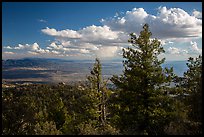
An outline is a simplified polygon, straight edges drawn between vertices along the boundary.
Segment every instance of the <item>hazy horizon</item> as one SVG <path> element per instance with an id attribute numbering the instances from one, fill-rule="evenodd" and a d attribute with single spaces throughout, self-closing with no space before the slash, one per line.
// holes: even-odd
<path id="1" fill-rule="evenodd" d="M 90 71 L 93 66 L 94 62 L 94 60 L 62 60 L 50 59 L 46 60 L 41 58 L 42 59 L 37 58 L 33 59 L 30 58 L 30 60 L 19 60 L 17 59 L 18 62 L 3 63 L 2 67 L 2 79 L 3 81 L 12 82 L 40 82 L 49 83 L 70 82 L 83 81 L 85 80 L 87 75 L 90 75 Z M 107 60 L 106 61 L 102 60 L 101 62 L 102 68 L 102 74 L 104 78 L 109 78 L 113 76 L 114 75 L 120 75 L 124 69 L 123 65 L 122 60 L 117 60 L 113 61 Z M 172 67 L 174 68 L 174 73 L 178 75 L 179 76 L 183 76 L 183 72 L 187 71 L 187 69 L 188 69 L 186 65 L 187 61 L 167 61 L 160 66 L 169 68 Z"/>

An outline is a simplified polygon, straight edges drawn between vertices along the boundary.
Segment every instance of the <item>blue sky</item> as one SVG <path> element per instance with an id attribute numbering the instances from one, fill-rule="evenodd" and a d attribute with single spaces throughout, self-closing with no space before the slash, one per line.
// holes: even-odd
<path id="1" fill-rule="evenodd" d="M 71 59 L 91 59 L 97 56 L 106 59 L 110 59 L 121 58 L 121 49 L 128 46 L 127 39 L 129 38 L 128 34 L 133 30 L 137 35 L 141 30 L 142 26 L 145 22 L 150 23 L 150 31 L 152 29 L 153 36 L 159 38 L 163 44 L 166 52 L 163 56 L 167 58 L 167 60 L 185 60 L 190 56 L 198 56 L 202 51 L 202 2 L 142 2 L 58 2 L 2 2 L 2 34 L 3 58 L 40 57 L 48 57 Z"/>

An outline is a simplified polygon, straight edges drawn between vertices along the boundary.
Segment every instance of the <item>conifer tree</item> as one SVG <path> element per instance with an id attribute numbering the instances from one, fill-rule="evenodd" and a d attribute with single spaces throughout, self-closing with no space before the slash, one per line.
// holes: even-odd
<path id="1" fill-rule="evenodd" d="M 199 57 L 195 58 L 190 57 L 187 64 L 188 68 L 189 68 L 187 72 L 184 73 L 184 82 L 182 85 L 186 90 L 185 92 L 190 95 L 188 98 L 188 104 L 189 104 L 191 109 L 190 116 L 192 119 L 193 120 L 197 122 L 202 122 L 202 57 L 200 54 Z"/>
<path id="2" fill-rule="evenodd" d="M 99 59 L 97 57 L 95 60 L 95 63 L 92 70 L 91 69 L 91 74 L 92 75 L 88 76 L 88 80 L 89 80 L 92 92 L 93 94 L 94 92 L 95 97 L 93 98 L 96 98 L 98 103 L 96 104 L 98 104 L 99 120 L 102 125 L 105 126 L 106 120 L 106 109 L 105 102 L 106 98 L 105 87 L 106 85 L 104 81 L 103 83 L 102 75 L 101 64 Z"/>
<path id="3" fill-rule="evenodd" d="M 190 134 L 202 134 L 202 92 L 202 57 L 200 54 L 199 56 L 195 58 L 189 57 L 187 65 L 188 69 L 185 73 L 184 71 L 184 77 L 179 79 L 177 79 L 179 83 L 178 86 L 182 92 L 184 94 L 180 94 L 181 97 L 180 97 L 185 104 L 188 109 L 188 117 L 189 121 L 191 124 L 191 130 Z"/>
<path id="4" fill-rule="evenodd" d="M 115 84 L 119 91 L 118 95 L 118 99 L 120 103 L 120 109 L 119 107 L 120 115 L 120 125 L 122 125 L 121 129 L 128 134 L 164 134 L 164 129 L 165 125 L 168 125 L 171 115 L 169 112 L 173 111 L 171 107 L 172 99 L 167 95 L 170 82 L 174 76 L 173 72 L 173 68 L 168 69 L 166 68 L 162 69 L 161 64 L 165 62 L 165 58 L 159 60 L 158 55 L 165 52 L 158 39 L 150 39 L 151 35 L 148 24 L 143 25 L 143 29 L 138 37 L 133 33 L 130 34 L 131 38 L 127 41 L 133 46 L 123 49 L 123 58 L 126 58 L 123 62 L 124 70 L 122 76 L 116 76 L 116 75 L 111 78 L 111 81 Z"/>

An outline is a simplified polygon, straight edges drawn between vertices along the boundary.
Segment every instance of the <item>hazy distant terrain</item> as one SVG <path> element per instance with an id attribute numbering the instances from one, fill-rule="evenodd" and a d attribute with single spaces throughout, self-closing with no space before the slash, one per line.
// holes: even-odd
<path id="1" fill-rule="evenodd" d="M 84 81 L 89 74 L 94 62 L 95 61 L 87 60 L 69 60 L 53 59 L 31 58 L 24 58 L 26 59 L 10 60 L 2 60 L 2 77 L 3 81 L 19 83 L 24 82 L 48 83 L 56 83 L 63 82 L 67 83 L 79 81 Z M 122 61 L 114 60 L 116 61 L 101 61 L 102 65 L 102 73 L 105 78 L 111 77 L 113 75 L 118 75 L 122 73 L 123 68 Z M 170 61 L 165 63 L 162 65 L 166 67 L 170 67 L 172 66 L 174 67 L 174 71 L 177 75 L 182 76 L 183 72 L 187 70 L 186 63 L 185 61 Z"/>

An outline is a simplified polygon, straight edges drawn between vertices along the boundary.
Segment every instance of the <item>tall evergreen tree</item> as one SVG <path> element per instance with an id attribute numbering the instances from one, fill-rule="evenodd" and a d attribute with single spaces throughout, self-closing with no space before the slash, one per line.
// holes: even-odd
<path id="1" fill-rule="evenodd" d="M 162 69 L 161 64 L 165 62 L 165 58 L 159 60 L 158 55 L 165 52 L 159 40 L 155 39 L 151 40 L 150 38 L 152 34 L 149 30 L 148 24 L 144 24 L 142 32 L 141 30 L 139 37 L 138 37 L 133 33 L 130 34 L 131 38 L 127 41 L 133 46 L 123 49 L 123 58 L 126 58 L 123 62 L 124 70 L 122 76 L 114 76 L 111 78 L 112 82 L 116 85 L 119 91 L 118 97 L 120 104 L 120 109 L 119 107 L 120 115 L 120 125 L 122 125 L 121 129 L 125 133 L 125 129 L 128 134 L 164 134 L 164 129 L 165 125 L 168 125 L 171 115 L 170 111 L 173 111 L 171 107 L 172 100 L 167 94 L 170 82 L 171 82 L 174 75 L 173 72 L 173 68 L 167 69 L 168 68 Z"/>
<path id="2" fill-rule="evenodd" d="M 107 88 L 107 83 L 109 79 L 105 80 L 102 77 L 102 70 L 100 60 L 97 58 L 96 57 L 94 65 L 91 71 L 91 75 L 90 75 L 87 77 L 90 85 L 87 87 L 91 86 L 90 87 L 91 92 L 89 92 L 89 96 L 93 96 L 89 99 L 93 100 L 92 102 L 93 106 L 95 106 L 97 107 L 92 109 L 96 114 L 97 121 L 94 128 L 92 130 L 96 131 L 94 134 L 106 135 L 117 134 L 120 132 L 113 126 L 115 125 L 111 123 L 110 117 L 111 117 L 109 108 L 110 106 L 110 98 L 112 94 L 112 91 Z M 93 119 L 92 123 L 94 121 Z"/>
<path id="3" fill-rule="evenodd" d="M 185 92 L 190 95 L 188 98 L 188 105 L 190 105 L 191 110 L 190 115 L 191 119 L 197 122 L 202 122 L 202 56 L 198 55 L 200 56 L 196 58 L 195 59 L 191 57 L 190 57 L 187 64 L 188 68 L 189 68 L 187 72 L 184 73 L 184 81 L 182 85 L 186 90 Z"/>
<path id="4" fill-rule="evenodd" d="M 99 120 L 102 125 L 105 126 L 106 120 L 106 109 L 105 102 L 106 98 L 105 100 L 106 95 L 105 90 L 106 92 L 105 87 L 106 85 L 104 81 L 103 83 L 102 75 L 101 64 L 99 59 L 97 57 L 95 60 L 95 63 L 92 70 L 91 69 L 91 74 L 92 75 L 88 76 L 88 79 L 90 83 L 91 89 L 96 96 L 95 97 L 97 100 L 98 104 Z"/>
<path id="5" fill-rule="evenodd" d="M 180 97 L 188 109 L 188 120 L 190 124 L 190 129 L 191 129 L 189 134 L 202 134 L 202 57 L 200 54 L 198 57 L 194 59 L 195 58 L 189 57 L 187 65 L 188 69 L 185 73 L 184 71 L 184 77 L 176 79 L 179 82 L 178 87 L 182 92 L 184 94 L 180 94 Z"/>

